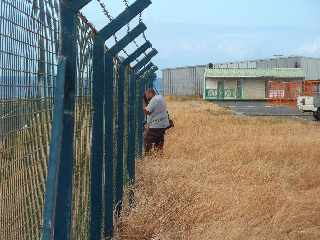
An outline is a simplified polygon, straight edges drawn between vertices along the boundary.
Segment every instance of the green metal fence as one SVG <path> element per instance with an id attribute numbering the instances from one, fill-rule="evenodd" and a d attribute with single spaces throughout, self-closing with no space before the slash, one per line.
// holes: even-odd
<path id="1" fill-rule="evenodd" d="M 90 166 L 91 154 L 90 150 L 91 146 L 92 122 L 92 81 L 93 83 L 92 74 L 92 55 L 94 34 L 95 30 L 90 26 L 88 24 L 83 16 L 79 15 L 77 17 L 77 57 L 76 59 L 77 65 L 75 109 L 74 147 L 73 181 L 72 210 L 72 239 L 88 239 L 89 237 L 88 227 L 90 223 Z"/>
<path id="2" fill-rule="evenodd" d="M 236 89 L 206 89 L 205 92 L 205 99 L 210 100 L 221 100 L 228 99 L 226 100 L 235 99 L 241 99 L 241 95 L 237 95 L 239 91 Z"/>
<path id="3" fill-rule="evenodd" d="M 156 76 L 152 74 L 158 69 L 153 65 L 146 66 L 157 52 L 148 50 L 152 47 L 144 35 L 145 27 L 142 23 L 141 13 L 151 2 L 147 0 L 138 0 L 131 4 L 124 0 L 125 11 L 114 19 L 110 18 L 106 26 L 99 33 L 78 10 L 91 1 L 89 0 L 74 1 L 60 0 L 0 0 L 0 196 L 0 239 L 12 240 L 33 239 L 95 239 L 110 238 L 113 233 L 113 214 L 121 211 L 124 188 L 134 183 L 135 175 L 135 160 L 142 156 L 142 135 L 143 129 L 142 94 L 145 88 L 152 87 L 152 82 Z M 117 40 L 115 46 L 106 46 L 104 42 L 127 24 L 128 33 L 123 39 Z M 123 48 L 133 41 L 138 49 L 130 55 Z M 137 15 L 140 19 L 140 25 L 132 29 L 128 24 Z M 135 39 L 141 32 L 146 42 L 140 46 Z M 120 51 L 126 52 L 123 60 L 117 56 Z M 107 11 L 102 1 L 98 1 L 103 10 Z M 133 202 L 133 193 L 130 191 L 129 200 Z M 135 59 L 144 54 L 145 57 L 140 61 Z"/>
<path id="4" fill-rule="evenodd" d="M 59 22 L 57 17 L 58 9 L 47 1 L 37 1 L 1 0 L 0 5 L 0 117 L 0 239 L 40 239 L 44 198 L 44 193 L 47 170 L 48 151 L 50 139 L 53 98 L 53 89 L 57 66 L 56 55 L 58 42 Z"/>

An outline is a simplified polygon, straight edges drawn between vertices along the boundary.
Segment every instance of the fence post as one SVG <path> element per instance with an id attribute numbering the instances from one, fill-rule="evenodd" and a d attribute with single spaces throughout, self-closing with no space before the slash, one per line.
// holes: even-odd
<path id="1" fill-rule="evenodd" d="M 113 56 L 115 56 L 134 39 L 147 29 L 143 23 L 141 23 L 132 30 L 123 38 L 112 47 L 105 55 L 105 72 L 106 76 L 105 81 L 105 103 L 104 107 L 105 121 L 105 128 L 104 147 L 105 151 L 104 155 L 105 169 L 105 185 L 104 189 L 105 197 L 105 214 L 104 235 L 109 238 L 112 236 L 113 228 L 113 109 L 113 76 L 114 72 L 113 65 Z M 122 173 L 118 168 L 123 167 L 123 160 L 119 163 L 121 156 L 120 152 L 122 148 L 122 155 L 123 153 L 123 127 L 120 122 L 118 133 L 117 140 L 118 151 L 117 154 L 118 158 L 117 165 L 117 195 L 116 203 L 120 200 L 117 198 L 123 196 L 119 193 L 123 191 L 123 186 L 120 185 L 124 183 L 118 177 L 123 178 L 123 169 Z M 123 94 L 123 101 L 124 101 L 124 85 L 120 85 L 123 89 L 118 91 L 119 94 Z M 123 121 L 125 117 L 120 114 L 119 121 Z M 120 78 L 119 83 L 124 84 L 123 79 Z M 120 66 L 120 74 L 123 69 Z M 120 98 L 122 95 L 118 95 L 121 102 Z M 122 133 L 122 137 L 118 135 Z"/>
<path id="2" fill-rule="evenodd" d="M 112 238 L 113 226 L 113 196 L 109 193 L 113 192 L 113 154 L 107 151 L 113 150 L 113 138 L 110 136 L 113 136 L 113 117 L 107 117 L 113 110 L 113 82 L 113 57 L 141 33 L 146 29 L 145 25 L 141 23 L 123 38 L 104 55 L 102 57 L 105 61 L 106 84 L 99 89 L 105 89 L 104 108 L 105 126 L 104 130 L 107 135 L 104 139 L 105 140 L 104 147 L 105 153 L 99 154 L 99 158 L 97 163 L 91 163 L 101 167 L 104 158 L 104 172 L 105 186 L 104 190 L 105 196 L 105 210 L 104 215 L 105 219 L 104 230 L 104 236 L 108 238 Z M 119 160 L 122 155 L 122 162 L 117 161 L 116 172 L 116 200 L 119 211 L 121 209 L 121 205 L 123 193 L 123 127 L 124 112 L 121 109 L 124 99 L 124 73 L 120 66 L 120 78 L 118 86 L 119 97 L 118 108 L 118 120 L 121 125 L 118 125 L 117 140 L 118 147 L 117 156 L 118 160 Z M 113 35 L 151 4 L 151 0 L 137 0 L 123 12 L 114 19 L 97 33 L 97 34 L 103 43 Z M 93 189 L 96 189 L 96 193 L 92 192 L 91 206 L 97 211 L 101 211 L 97 220 L 93 214 L 91 214 L 91 239 L 98 239 L 101 235 L 102 223 L 101 219 L 102 209 L 102 193 L 98 193 L 99 189 L 102 191 L 102 182 L 103 176 L 99 176 L 100 172 L 95 177 L 97 181 L 97 186 L 92 180 L 92 185 Z M 103 135 L 98 146 L 103 146 Z M 97 198 L 98 204 L 92 200 Z M 104 50 L 99 49 L 103 55 Z M 118 201 L 121 196 L 121 202 Z M 100 126 L 95 130 L 98 131 Z M 104 70 L 103 66 L 100 70 Z M 102 104 L 103 100 L 99 102 Z"/>
<path id="3" fill-rule="evenodd" d="M 133 73 L 137 75 L 137 79 L 140 80 L 140 93 L 141 95 L 140 99 L 139 104 L 142 108 L 143 104 L 143 99 L 142 97 L 146 88 L 146 80 L 143 75 L 145 74 L 138 74 L 139 70 L 149 63 L 154 56 L 159 52 L 155 49 L 152 50 L 152 51 L 148 53 L 146 57 L 145 57 L 133 67 Z M 143 154 L 143 142 L 144 122 L 145 118 L 143 110 L 139 115 L 138 122 L 138 131 L 137 129 L 139 139 L 138 148 L 138 156 L 142 158 Z"/>
<path id="4" fill-rule="evenodd" d="M 102 191 L 102 187 L 103 155 L 103 144 L 104 128 L 103 126 L 104 118 L 103 114 L 104 104 L 104 42 L 102 38 L 98 34 L 94 40 L 93 53 L 93 93 L 92 97 L 93 113 L 92 134 L 91 157 L 91 195 L 90 204 L 91 210 L 90 233 L 90 240 L 101 240 L 102 215 L 102 205 L 103 198 Z"/>
<path id="5" fill-rule="evenodd" d="M 138 153 L 141 158 L 143 157 L 143 153 L 144 135 L 144 128 L 145 116 L 143 111 L 140 111 L 139 118 L 138 127 L 139 143 L 138 149 Z M 143 76 L 141 79 L 140 77 L 140 90 L 141 96 L 142 96 L 144 95 L 145 89 L 145 80 Z M 141 108 L 144 106 L 143 99 L 142 97 L 140 99 L 140 104 Z"/>
<path id="6" fill-rule="evenodd" d="M 148 74 L 148 88 L 154 88 L 154 82 L 156 81 L 156 77 L 157 77 L 155 73 L 156 69 L 154 68 L 150 70 Z"/>
<path id="7" fill-rule="evenodd" d="M 72 188 L 73 166 L 74 157 L 73 153 L 74 143 L 74 127 L 75 121 L 74 117 L 75 105 L 75 95 L 76 73 L 76 38 L 75 40 L 76 32 L 76 12 L 67 5 L 67 1 L 63 1 L 61 7 L 62 40 L 60 54 L 66 58 L 65 93 L 62 140 L 61 151 L 61 159 L 59 173 L 57 203 L 56 220 L 56 224 L 54 228 L 54 239 L 70 239 L 71 228 L 72 198 Z"/>
<path id="8" fill-rule="evenodd" d="M 135 105 L 136 93 L 136 82 L 135 75 L 130 70 L 129 81 L 129 100 L 128 111 L 129 115 L 128 120 L 128 132 L 129 130 L 128 137 L 128 149 L 127 164 L 129 180 L 129 183 L 132 187 L 135 181 L 135 123 L 136 121 L 135 116 L 135 112 L 137 108 Z M 129 204 L 132 205 L 133 203 L 134 194 L 132 189 L 129 189 Z M 139 109 L 137 109 L 141 111 L 143 110 Z"/>
<path id="9" fill-rule="evenodd" d="M 74 115 L 75 109 L 76 65 L 77 50 L 76 35 L 76 13 L 91 0 L 69 1 L 65 0 L 61 0 L 60 12 L 61 22 L 61 42 L 59 54 L 61 57 L 65 57 L 65 62 L 60 62 L 60 74 L 65 75 L 58 78 L 57 86 L 62 87 L 62 83 L 64 90 L 58 88 L 56 92 L 63 100 L 55 98 L 59 104 L 55 106 L 55 113 L 52 131 L 52 141 L 50 145 L 49 169 L 45 200 L 43 238 L 44 240 L 59 239 L 71 239 L 72 205 L 72 186 L 74 153 L 74 131 L 75 119 Z"/>
<path id="10" fill-rule="evenodd" d="M 104 234 L 107 239 L 111 239 L 113 232 L 113 196 L 114 192 L 113 174 L 113 150 L 114 142 L 113 138 L 114 134 L 113 128 L 114 118 L 114 70 L 113 57 L 108 54 L 105 54 L 105 103 L 104 108 L 105 118 L 105 140 L 104 144 L 105 154 L 104 158 L 105 166 L 105 185 L 104 189 L 105 201 L 104 227 Z"/>
<path id="11" fill-rule="evenodd" d="M 65 95 L 64 89 L 65 85 L 65 80 L 66 62 L 65 58 L 60 58 L 58 65 L 58 70 L 57 81 L 56 86 L 54 91 L 55 103 L 55 107 L 53 113 L 53 124 L 52 129 L 49 159 L 48 166 L 48 174 L 46 187 L 45 202 L 44 214 L 43 229 L 43 240 L 49 240 L 53 238 L 54 234 L 55 219 L 54 217 L 57 210 L 56 205 L 57 193 L 59 178 L 59 171 L 61 158 L 60 154 L 62 146 L 63 124 L 63 115 Z"/>
<path id="12" fill-rule="evenodd" d="M 104 168 L 105 185 L 104 189 L 105 197 L 105 215 L 104 235 L 108 238 L 112 237 L 113 227 L 113 134 L 113 55 L 117 54 L 123 47 L 127 45 L 130 37 L 134 38 L 142 31 L 146 28 L 144 24 L 140 24 L 109 51 L 111 52 L 104 55 L 104 42 L 108 39 L 117 31 L 133 18 L 140 13 L 140 11 L 151 3 L 149 0 L 138 0 L 124 12 L 101 30 L 97 35 L 94 47 L 94 75 L 93 79 L 94 84 L 93 103 L 94 107 L 93 126 L 92 157 L 92 162 L 91 166 L 92 170 L 91 195 L 91 221 L 90 234 L 92 240 L 97 240 L 101 238 L 103 201 L 102 186 L 103 175 L 102 175 L 104 159 Z M 124 116 L 120 109 L 122 107 L 124 94 L 123 90 L 124 82 L 124 76 L 121 77 L 118 86 L 120 105 L 118 103 L 119 109 L 119 122 L 118 141 L 119 146 L 117 155 L 123 158 L 123 126 L 122 124 Z M 123 182 L 119 180 L 119 175 L 123 176 L 123 161 L 118 161 L 117 168 L 117 182 L 116 191 L 117 203 L 120 196 L 122 200 Z M 103 123 L 105 118 L 105 127 Z M 106 78 L 103 77 L 106 73 Z"/>
<path id="13" fill-rule="evenodd" d="M 106 85 L 105 89 L 106 93 L 105 106 L 105 116 L 106 114 L 105 127 L 106 132 L 105 141 L 105 177 L 106 181 L 105 188 L 105 233 L 106 237 L 112 237 L 113 213 L 113 109 L 113 73 L 114 75 L 113 66 L 113 56 L 115 56 L 134 39 L 139 36 L 142 32 L 146 30 L 146 26 L 141 22 L 138 26 L 131 31 L 111 48 L 106 55 L 105 59 L 106 65 Z M 117 158 L 116 173 L 117 171 L 116 180 L 116 202 L 121 210 L 121 203 L 118 199 L 122 200 L 123 190 L 123 136 L 124 120 L 124 84 L 125 76 L 123 72 L 126 70 L 127 65 L 122 63 L 120 67 L 120 77 L 118 85 L 118 120 L 117 143 Z"/>
<path id="14" fill-rule="evenodd" d="M 125 68 L 126 67 L 121 64 L 120 63 L 119 71 L 118 94 L 118 111 L 117 109 L 118 114 L 118 118 L 117 145 L 117 154 L 116 177 L 116 211 L 119 216 L 120 213 L 122 208 L 123 190 L 123 153 L 124 147 L 123 149 L 124 139 L 124 100 L 125 72 Z"/>
<path id="15" fill-rule="evenodd" d="M 129 180 L 129 184 L 132 186 L 135 180 L 135 168 L 136 146 L 135 142 L 136 140 L 136 129 L 137 116 L 136 112 L 139 111 L 139 112 L 143 109 L 137 108 L 137 90 L 137 84 L 136 77 L 131 68 L 130 64 L 135 60 L 149 48 L 152 47 L 151 42 L 147 42 L 138 48 L 138 49 L 125 59 L 122 63 L 123 66 L 128 68 L 129 72 L 129 89 L 128 122 L 128 130 L 127 163 L 127 168 Z M 129 202 L 132 206 L 134 195 L 132 189 L 129 189 Z"/>

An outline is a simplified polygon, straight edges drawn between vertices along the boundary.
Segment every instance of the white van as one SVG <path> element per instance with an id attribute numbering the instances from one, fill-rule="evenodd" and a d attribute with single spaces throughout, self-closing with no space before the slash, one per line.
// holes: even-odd
<path id="1" fill-rule="evenodd" d="M 312 112 L 314 117 L 317 121 L 320 121 L 320 96 L 299 96 L 297 100 L 297 106 L 300 111 L 307 112 Z"/>

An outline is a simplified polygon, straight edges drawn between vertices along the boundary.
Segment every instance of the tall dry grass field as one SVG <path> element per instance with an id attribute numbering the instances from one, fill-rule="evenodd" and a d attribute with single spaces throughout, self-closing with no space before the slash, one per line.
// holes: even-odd
<path id="1" fill-rule="evenodd" d="M 125 210 L 119 228 L 119 239 L 146 240 L 177 240 L 181 239 L 216 240 L 238 239 L 245 240 L 261 239 L 320 240 L 320 125 L 296 120 L 268 118 L 252 118 L 236 116 L 212 104 L 199 101 L 185 101 L 169 100 L 168 106 L 177 126 L 167 134 L 164 156 L 146 158 L 138 163 L 138 176 L 136 190 L 136 208 Z"/>

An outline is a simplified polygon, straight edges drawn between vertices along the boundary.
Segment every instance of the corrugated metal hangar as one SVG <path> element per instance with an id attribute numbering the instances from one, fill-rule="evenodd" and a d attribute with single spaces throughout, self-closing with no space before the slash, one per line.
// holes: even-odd
<path id="1" fill-rule="evenodd" d="M 302 71 L 302 79 L 299 74 L 299 79 L 306 80 L 320 80 L 320 59 L 296 56 L 290 57 L 280 57 L 249 61 L 234 62 L 219 64 L 213 64 L 212 69 L 225 69 L 221 72 L 227 73 L 230 68 L 229 74 L 233 74 L 232 69 L 286 69 L 281 71 L 292 72 L 293 74 L 286 80 L 296 80 L 295 71 Z M 162 70 L 162 86 L 164 95 L 171 96 L 169 95 L 180 96 L 206 96 L 205 74 L 208 66 L 204 65 L 199 65 L 197 66 L 184 67 L 167 69 Z M 265 76 L 260 76 L 256 78 L 251 78 L 250 82 L 245 81 L 239 74 L 241 75 L 241 71 L 237 70 L 237 72 L 233 79 L 238 82 L 238 88 L 241 82 L 242 82 L 243 91 L 248 91 L 254 92 L 258 86 L 262 85 L 261 80 L 264 77 L 264 90 L 266 93 L 266 85 L 267 79 L 275 79 L 277 75 L 273 76 L 269 73 L 265 71 Z M 258 99 L 262 99 L 261 93 Z M 245 98 L 245 92 L 244 93 L 242 98 Z M 224 92 L 228 94 L 228 89 Z M 228 86 L 228 82 L 224 85 Z M 228 75 L 229 79 L 232 76 Z M 234 93 L 235 97 L 238 94 Z M 280 78 L 279 78 L 279 80 L 285 80 Z"/>
<path id="2" fill-rule="evenodd" d="M 171 95 L 176 96 L 201 96 L 203 93 L 203 84 L 204 74 L 206 69 L 206 65 L 201 65 L 197 66 L 193 66 L 162 70 L 162 90 L 164 95 L 171 96 Z"/>

